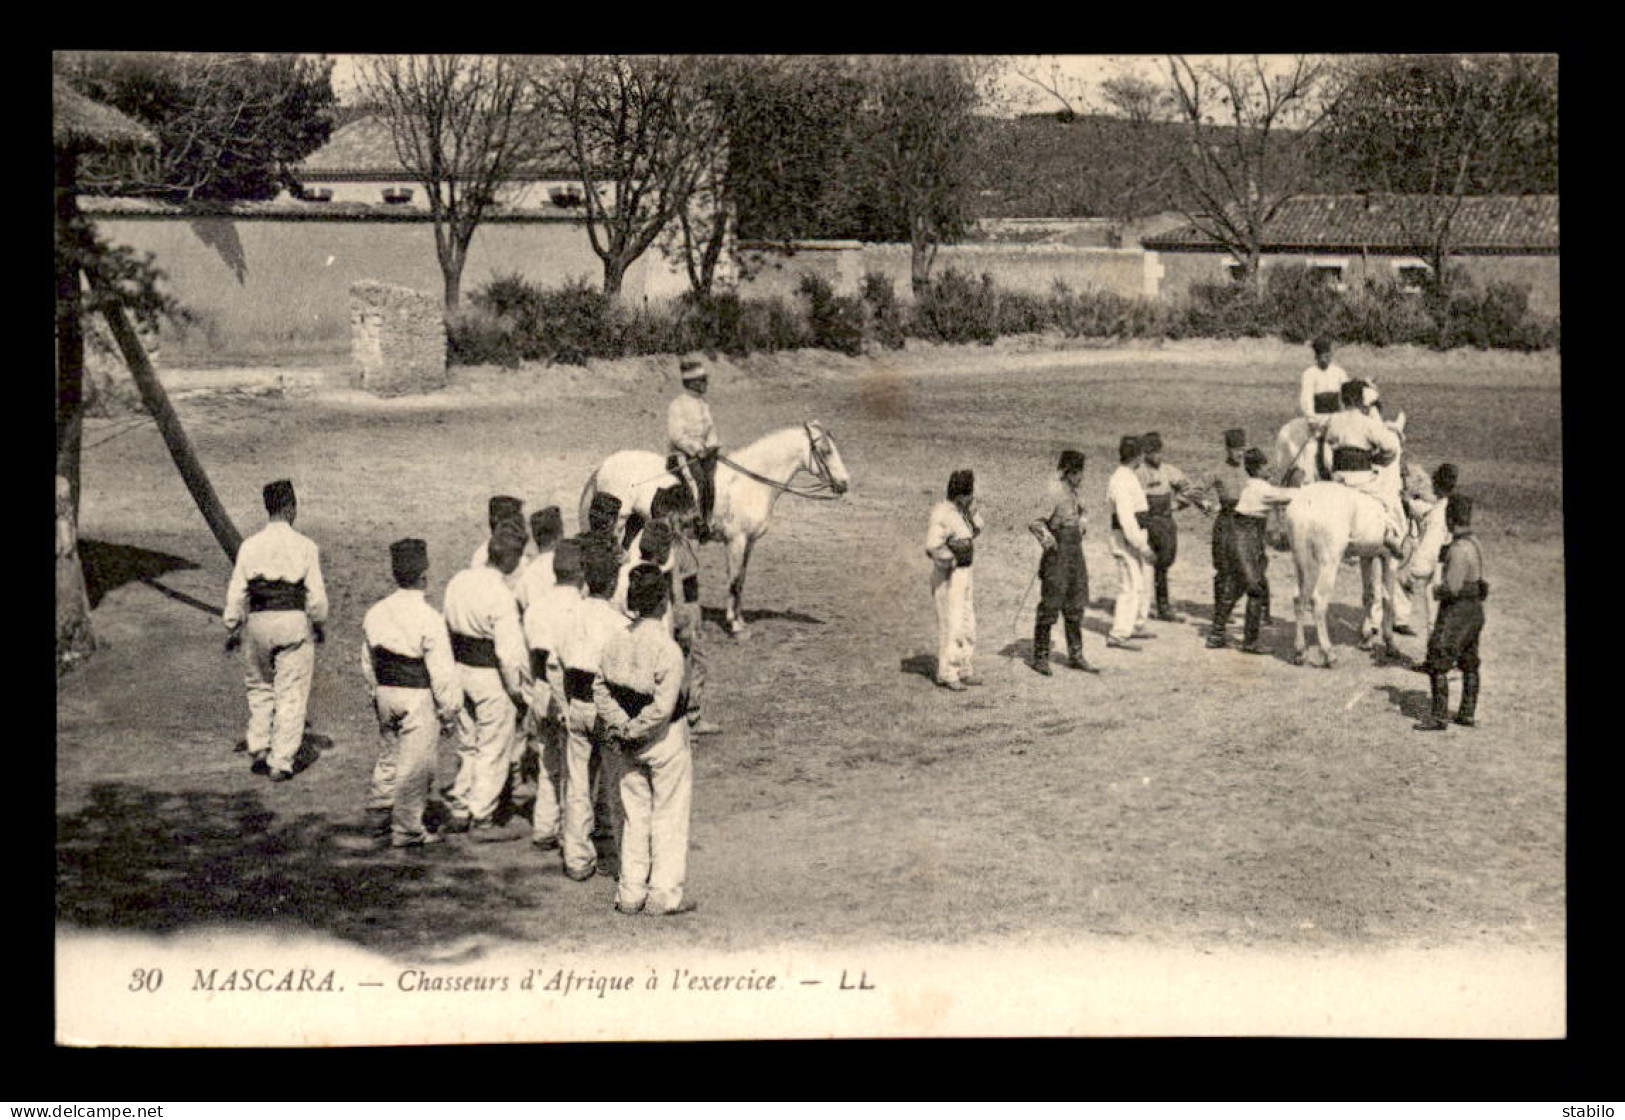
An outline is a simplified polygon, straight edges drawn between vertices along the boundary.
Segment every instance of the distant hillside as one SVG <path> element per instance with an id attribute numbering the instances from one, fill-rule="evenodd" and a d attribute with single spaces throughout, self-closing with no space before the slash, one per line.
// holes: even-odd
<path id="1" fill-rule="evenodd" d="M 1137 123 L 1117 117 L 1079 116 L 1064 123 L 1051 113 L 1010 119 L 982 118 L 976 174 L 975 216 L 981 218 L 1082 217 L 1131 218 L 1172 210 L 1178 207 L 1176 158 L 1186 136 L 1182 125 L 1167 123 Z M 1312 193 L 1336 194 L 1353 190 L 1352 182 L 1329 168 L 1306 187 Z M 1228 130 L 1214 130 L 1221 138 Z"/>

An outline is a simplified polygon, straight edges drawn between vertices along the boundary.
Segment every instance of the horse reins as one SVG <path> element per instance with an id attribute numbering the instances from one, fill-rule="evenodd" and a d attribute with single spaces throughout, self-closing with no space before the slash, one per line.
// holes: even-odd
<path id="1" fill-rule="evenodd" d="M 826 457 L 819 446 L 819 437 L 814 435 L 810 424 L 804 424 L 810 448 L 816 467 L 815 473 L 819 481 L 817 487 L 812 489 L 800 489 L 756 473 L 724 455 L 718 453 L 717 460 L 740 474 L 787 494 L 813 500 L 836 500 L 841 496 L 834 491 L 834 485 Z"/>

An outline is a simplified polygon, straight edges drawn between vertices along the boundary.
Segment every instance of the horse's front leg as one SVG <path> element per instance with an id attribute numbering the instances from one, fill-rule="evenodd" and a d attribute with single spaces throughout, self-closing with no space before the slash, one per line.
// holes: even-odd
<path id="1" fill-rule="evenodd" d="M 727 548 L 729 579 L 726 619 L 729 632 L 736 637 L 743 636 L 746 624 L 743 618 L 742 603 L 743 589 L 748 562 L 753 542 L 746 534 L 728 540 Z"/>

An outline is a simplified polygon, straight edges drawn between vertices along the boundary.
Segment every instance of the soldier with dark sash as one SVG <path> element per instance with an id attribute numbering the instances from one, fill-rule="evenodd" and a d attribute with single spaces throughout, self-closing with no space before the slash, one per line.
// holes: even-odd
<path id="1" fill-rule="evenodd" d="M 720 445 L 710 408 L 704 399 L 708 386 L 708 375 L 704 363 L 697 358 L 685 358 L 679 364 L 684 391 L 668 407 L 668 433 L 670 466 L 683 468 L 694 483 L 698 501 L 697 537 L 702 542 L 711 539 L 710 523 L 715 501 L 715 471 Z"/>
<path id="2" fill-rule="evenodd" d="M 374 830 L 398 849 L 438 843 L 444 838 L 425 829 L 423 816 L 434 775 L 440 730 L 454 727 L 465 700 L 446 624 L 426 597 L 428 561 L 426 542 L 414 538 L 395 541 L 390 547 L 391 568 L 398 590 L 371 607 L 363 619 L 362 671 L 372 691 L 380 735 L 380 752 L 373 771 L 368 808 Z"/>
<path id="3" fill-rule="evenodd" d="M 1402 452 L 1401 437 L 1372 411 L 1378 400 L 1376 388 L 1363 381 L 1355 380 L 1344 383 L 1341 393 L 1343 409 L 1327 421 L 1324 443 L 1331 454 L 1330 468 L 1334 479 L 1376 499 L 1382 508 L 1385 525 L 1385 547 L 1394 559 L 1403 560 L 1404 516 L 1399 485 L 1384 478 L 1379 468 L 1393 462 Z"/>
<path id="4" fill-rule="evenodd" d="M 493 536 L 498 524 L 506 521 L 518 526 L 522 536 L 526 536 L 526 546 L 514 571 L 505 577 L 505 581 L 513 591 L 523 610 L 525 590 L 522 577 L 532 553 L 531 544 L 525 531 L 525 519 L 522 499 L 507 495 L 493 495 L 488 502 L 488 523 Z M 488 566 L 490 536 L 472 554 L 469 567 L 478 569 Z"/>
<path id="5" fill-rule="evenodd" d="M 536 552 L 529 562 L 524 563 L 518 579 L 519 599 L 522 610 L 527 610 L 530 604 L 541 599 L 554 584 L 555 578 L 553 559 L 555 550 L 563 535 L 562 515 L 558 506 L 549 506 L 531 513 L 529 521 L 530 533 Z"/>
<path id="6" fill-rule="evenodd" d="M 1057 468 L 1058 476 L 1048 482 L 1041 505 L 1041 515 L 1028 526 L 1043 548 L 1039 569 L 1040 593 L 1033 638 L 1032 669 L 1045 676 L 1053 674 L 1049 661 L 1052 630 L 1058 615 L 1063 618 L 1069 668 L 1092 673 L 1098 672 L 1083 656 L 1082 622 L 1089 595 L 1088 572 L 1083 550 L 1083 537 L 1088 527 L 1080 490 L 1086 461 L 1083 452 L 1069 448 L 1061 452 Z"/>
<path id="7" fill-rule="evenodd" d="M 598 716 L 593 697 L 593 684 L 599 670 L 602 651 L 609 638 L 627 628 L 629 620 L 611 604 L 620 566 L 610 545 L 600 537 L 582 539 L 581 557 L 587 595 L 573 610 L 549 657 L 549 677 L 563 682 L 567 737 L 564 766 L 561 842 L 565 876 L 580 883 L 597 874 L 597 854 L 592 841 L 595 821 L 594 782 L 599 769 L 614 769 L 613 762 L 603 757 Z"/>
<path id="8" fill-rule="evenodd" d="M 1150 616 L 1160 621 L 1176 622 L 1181 620 L 1171 609 L 1168 585 L 1168 573 L 1177 555 L 1178 533 L 1173 511 L 1189 504 L 1189 481 L 1178 467 L 1162 462 L 1163 442 L 1159 432 L 1148 432 L 1141 438 L 1142 462 L 1136 473 L 1140 480 L 1147 502 L 1146 528 L 1153 559 L 1154 609 Z"/>
<path id="9" fill-rule="evenodd" d="M 1312 438 L 1319 438 L 1331 416 L 1341 410 L 1341 386 L 1349 380 L 1348 374 L 1339 366 L 1332 362 L 1333 343 L 1323 336 L 1313 339 L 1314 363 L 1304 370 L 1300 378 L 1299 410 L 1308 423 Z"/>
<path id="10" fill-rule="evenodd" d="M 1267 454 L 1255 447 L 1244 454 L 1244 466 L 1247 477 L 1235 505 L 1229 537 L 1228 573 L 1222 592 L 1216 599 L 1209 648 L 1224 648 L 1230 614 L 1239 596 L 1247 596 L 1242 652 L 1252 654 L 1264 653 L 1258 641 L 1269 598 L 1268 573 L 1268 554 L 1265 537 L 1265 523 L 1270 506 L 1290 502 L 1296 493 L 1295 489 L 1273 486 L 1263 476 L 1268 464 Z"/>
<path id="11" fill-rule="evenodd" d="M 566 696 L 561 675 L 552 672 L 549 667 L 560 635 L 570 626 L 573 612 L 584 596 L 580 543 L 575 539 L 561 540 L 548 551 L 555 581 L 548 589 L 533 598 L 523 617 L 523 629 L 531 665 L 533 683 L 531 700 L 532 736 L 538 759 L 537 790 L 532 812 L 532 843 L 544 851 L 560 847 L 561 799 L 564 769 Z"/>
<path id="12" fill-rule="evenodd" d="M 315 660 L 314 645 L 323 642 L 328 603 L 316 544 L 292 528 L 299 512 L 292 482 L 280 479 L 264 486 L 263 497 L 269 520 L 265 528 L 243 541 L 235 560 L 222 617 L 228 630 L 227 651 L 243 646 L 248 707 L 247 746 L 253 770 L 279 782 L 291 779 L 302 740 Z"/>
<path id="13" fill-rule="evenodd" d="M 1430 713 L 1413 727 L 1419 731 L 1445 731 L 1449 708 L 1448 672 L 1458 667 L 1462 674 L 1462 699 L 1453 722 L 1464 727 L 1474 727 L 1480 684 L 1479 640 L 1485 617 L 1483 604 L 1488 594 L 1480 545 L 1471 527 L 1472 500 L 1464 494 L 1451 494 L 1447 500 L 1446 521 L 1452 540 L 1446 551 L 1443 576 L 1434 592 L 1441 606 L 1429 641 L 1426 662 L 1431 688 Z"/>
<path id="14" fill-rule="evenodd" d="M 452 816 L 446 831 L 469 832 L 471 840 L 482 842 L 520 839 L 517 820 L 498 826 L 497 817 L 518 751 L 518 708 L 529 701 L 530 670 L 518 606 L 506 578 L 515 571 L 526 543 L 522 528 L 512 521 L 500 521 L 493 531 L 487 566 L 456 572 L 445 589 L 444 612 L 454 657 L 459 666 L 465 701 L 459 720 L 459 769 L 447 796 Z"/>
<path id="15" fill-rule="evenodd" d="M 1213 570 L 1213 599 L 1217 618 L 1218 604 L 1227 601 L 1233 605 L 1243 593 L 1236 585 L 1241 578 L 1232 561 L 1235 526 L 1235 507 L 1247 478 L 1242 458 L 1245 445 L 1245 431 L 1231 428 L 1224 433 L 1225 461 L 1213 470 L 1193 493 L 1192 498 L 1205 510 L 1214 514 L 1211 542 L 1211 559 Z M 1226 648 L 1226 639 L 1216 621 L 1207 640 L 1208 649 Z"/>
<path id="16" fill-rule="evenodd" d="M 614 910 L 623 914 L 677 915 L 694 911 L 698 904 L 684 897 L 692 790 L 692 763 L 683 700 L 684 658 L 664 621 L 668 594 L 668 577 L 653 564 L 640 564 L 630 572 L 627 599 L 633 625 L 606 640 L 592 687 L 595 707 L 603 726 L 606 745 L 619 753 L 620 865 Z"/>

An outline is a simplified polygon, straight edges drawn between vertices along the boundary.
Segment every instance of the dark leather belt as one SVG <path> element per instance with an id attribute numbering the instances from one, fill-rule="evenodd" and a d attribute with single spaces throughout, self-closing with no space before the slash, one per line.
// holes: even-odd
<path id="1" fill-rule="evenodd" d="M 249 612 L 283 610 L 305 610 L 308 591 L 302 581 L 292 582 L 254 577 L 248 581 Z"/>
<path id="2" fill-rule="evenodd" d="M 1247 527 L 1253 527 L 1261 529 L 1266 525 L 1267 518 L 1262 515 L 1248 515 L 1237 512 L 1233 514 L 1236 521 Z"/>
<path id="3" fill-rule="evenodd" d="M 1314 393 L 1313 398 L 1313 408 L 1316 415 L 1328 415 L 1340 411 L 1341 403 L 1341 395 L 1339 391 Z"/>
<path id="4" fill-rule="evenodd" d="M 699 577 L 695 575 L 689 575 L 682 580 L 682 601 L 686 603 L 694 603 L 699 601 L 700 594 L 699 587 Z"/>
<path id="5" fill-rule="evenodd" d="M 375 645 L 372 649 L 372 663 L 377 684 L 395 687 L 425 689 L 432 687 L 425 659 L 405 656 Z"/>
<path id="6" fill-rule="evenodd" d="M 494 639 L 478 638 L 450 630 L 450 636 L 454 657 L 458 663 L 472 667 L 499 668 Z"/>
<path id="7" fill-rule="evenodd" d="M 589 703 L 593 703 L 593 683 L 595 674 L 587 670 L 567 668 L 565 670 L 565 691 L 568 699 Z"/>
<path id="8" fill-rule="evenodd" d="M 544 681 L 548 680 L 547 671 L 548 651 L 544 649 L 531 650 L 530 661 L 533 678 L 537 681 Z"/>
<path id="9" fill-rule="evenodd" d="M 1372 455 L 1368 449 L 1352 447 L 1336 447 L 1333 452 L 1332 469 L 1334 473 L 1345 471 L 1368 471 L 1373 469 Z"/>

